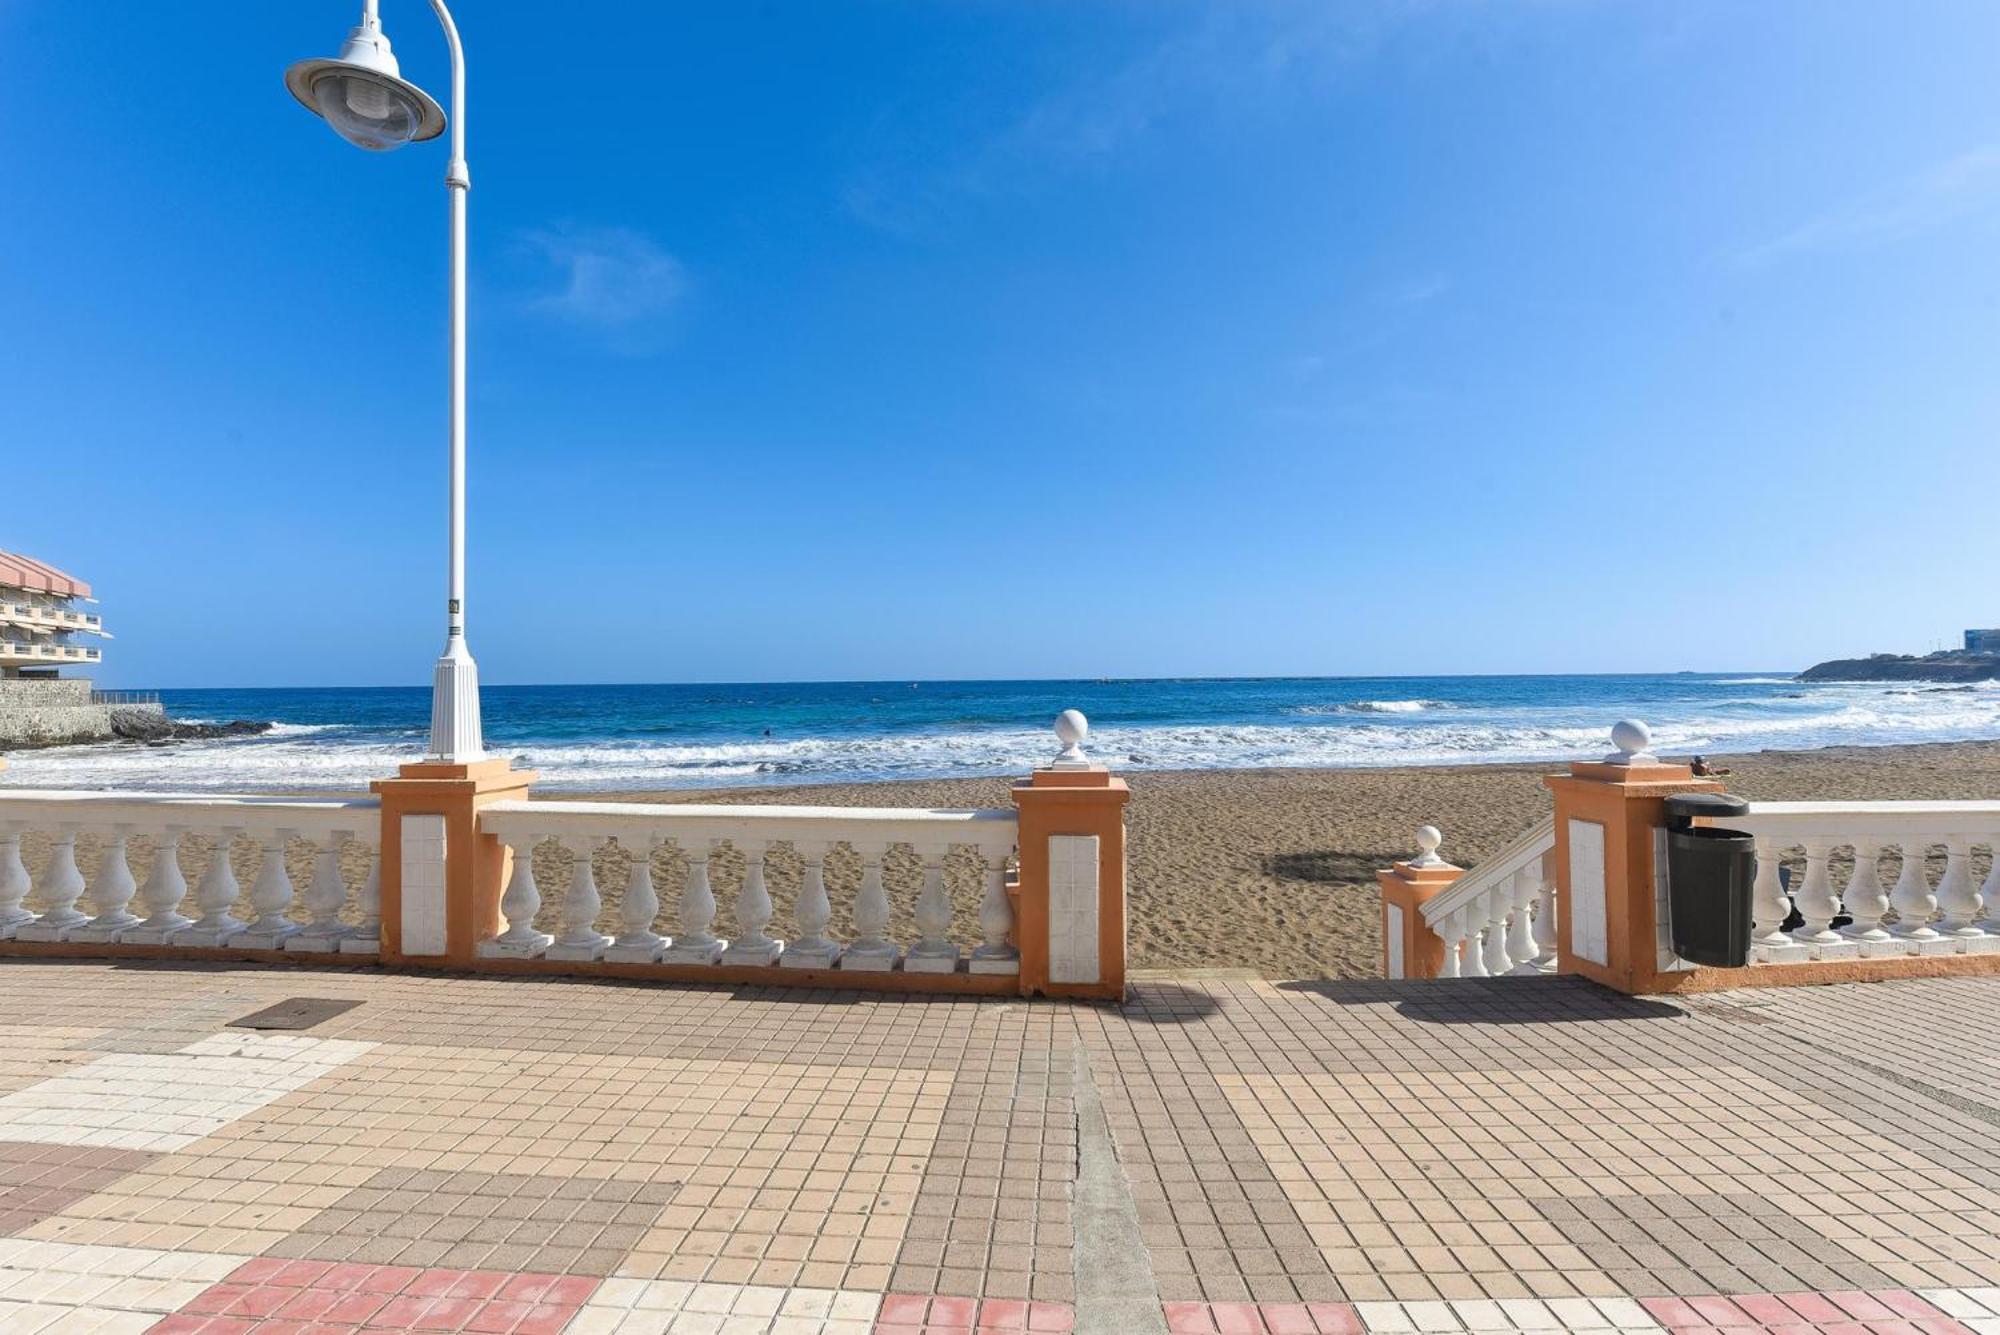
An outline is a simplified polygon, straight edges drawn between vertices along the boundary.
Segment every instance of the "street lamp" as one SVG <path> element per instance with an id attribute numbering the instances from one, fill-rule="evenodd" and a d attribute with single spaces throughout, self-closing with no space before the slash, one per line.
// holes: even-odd
<path id="1" fill-rule="evenodd" d="M 429 756 L 443 762 L 468 762 L 483 759 L 476 666 L 464 636 L 464 534 L 466 291 L 466 198 L 469 188 L 465 149 L 464 59 L 457 28 L 443 0 L 430 0 L 444 33 L 452 61 L 451 154 L 445 179 L 450 203 L 449 394 L 449 500 L 447 640 L 434 672 Z M 378 20 L 378 0 L 364 0 L 360 24 L 351 31 L 337 58 L 301 61 L 286 70 L 286 86 L 304 106 L 327 121 L 343 138 L 367 150 L 383 152 L 438 137 L 446 129 L 446 114 L 430 96 L 401 77 L 398 63 Z"/>

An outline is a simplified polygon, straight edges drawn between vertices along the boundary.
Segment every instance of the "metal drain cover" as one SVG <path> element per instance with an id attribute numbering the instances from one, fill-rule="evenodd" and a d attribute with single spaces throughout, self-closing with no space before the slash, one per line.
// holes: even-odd
<path id="1" fill-rule="evenodd" d="M 307 1029 L 361 1005 L 361 1001 L 353 1000 L 299 997 L 287 999 L 264 1009 L 230 1022 L 228 1026 L 262 1030 L 300 1030 Z"/>

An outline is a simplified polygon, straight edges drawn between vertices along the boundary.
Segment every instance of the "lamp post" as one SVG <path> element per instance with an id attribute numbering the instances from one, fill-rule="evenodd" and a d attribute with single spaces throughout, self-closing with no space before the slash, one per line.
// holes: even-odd
<path id="1" fill-rule="evenodd" d="M 429 756 L 443 762 L 468 762 L 483 759 L 476 666 L 464 635 L 464 565 L 466 290 L 466 197 L 470 187 L 465 150 L 464 58 L 457 28 L 443 0 L 431 0 L 449 48 L 452 66 L 451 153 L 445 178 L 450 206 L 449 309 L 449 486 L 447 640 L 434 672 Z M 398 63 L 380 26 L 377 0 L 363 0 L 362 17 L 335 58 L 301 61 L 286 70 L 286 85 L 296 98 L 350 142 L 370 151 L 384 152 L 441 135 L 448 124 L 444 111 L 426 93 L 401 77 Z"/>

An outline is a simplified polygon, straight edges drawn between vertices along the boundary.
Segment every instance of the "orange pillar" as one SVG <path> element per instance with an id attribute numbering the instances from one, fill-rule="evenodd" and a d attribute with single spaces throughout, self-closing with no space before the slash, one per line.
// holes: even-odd
<path id="1" fill-rule="evenodd" d="M 380 896 L 381 900 L 381 962 L 470 967 L 477 942 L 500 931 L 499 901 L 508 875 L 508 851 L 496 838 L 478 831 L 478 808 L 496 800 L 526 798 L 536 773 L 511 769 L 506 759 L 466 763 L 420 762 L 402 766 L 396 779 L 375 781 L 370 787 L 379 795 L 381 810 Z"/>
<path id="2" fill-rule="evenodd" d="M 1124 810 L 1130 796 L 1128 785 L 1099 766 L 1080 761 L 1037 770 L 1030 779 L 1014 784 L 1012 795 L 1018 812 L 1019 873 L 1015 938 L 1020 954 L 1021 994 L 1119 1000 L 1124 996 L 1126 976 L 1126 868 Z"/>
<path id="3" fill-rule="evenodd" d="M 1436 829 L 1426 826 L 1419 831 L 1420 857 L 1377 872 L 1382 904 L 1383 976 L 1388 979 L 1437 978 L 1443 963 L 1445 945 L 1421 915 L 1422 906 L 1461 877 L 1465 871 L 1437 857 L 1435 850 L 1439 842 Z"/>
<path id="4" fill-rule="evenodd" d="M 1601 762 L 1572 762 L 1567 775 L 1550 775 L 1543 780 L 1554 796 L 1558 972 L 1577 974 L 1631 995 L 1667 991 L 1679 967 L 1669 952 L 1665 933 L 1664 800 L 1677 793 L 1722 791 L 1724 785 L 1712 779 L 1697 779 L 1688 765 L 1664 763 L 1644 751 L 1648 740 L 1643 725 L 1621 723 L 1612 735 L 1621 752 Z"/>

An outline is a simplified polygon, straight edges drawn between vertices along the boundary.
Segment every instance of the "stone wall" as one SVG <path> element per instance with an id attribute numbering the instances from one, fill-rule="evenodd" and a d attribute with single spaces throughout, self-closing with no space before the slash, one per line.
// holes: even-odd
<path id="1" fill-rule="evenodd" d="M 0 749 L 44 746 L 112 739 L 114 706 L 92 703 L 92 683 L 87 678 L 58 678 L 50 679 L 0 679 Z M 137 710 L 164 715 L 160 705 L 116 705 L 117 710 Z"/>
<path id="2" fill-rule="evenodd" d="M 92 699 L 93 683 L 87 678 L 0 678 L 0 710 L 62 706 L 88 706 Z"/>

